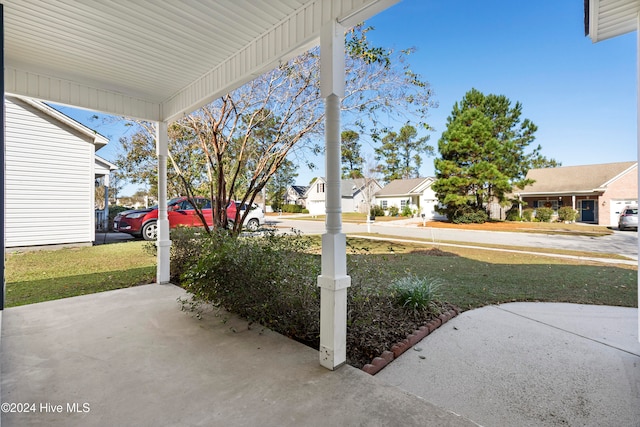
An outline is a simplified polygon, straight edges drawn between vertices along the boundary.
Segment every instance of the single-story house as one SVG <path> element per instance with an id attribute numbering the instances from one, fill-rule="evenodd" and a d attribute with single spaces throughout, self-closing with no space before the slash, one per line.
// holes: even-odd
<path id="1" fill-rule="evenodd" d="M 550 207 L 556 212 L 560 207 L 569 206 L 578 211 L 577 221 L 608 226 L 617 224 L 618 216 L 625 205 L 636 205 L 638 200 L 638 163 L 634 161 L 624 162 L 552 168 L 532 169 L 527 173 L 527 178 L 536 182 L 515 193 L 522 201 L 522 208 Z"/>
<path id="2" fill-rule="evenodd" d="M 341 188 L 342 212 L 355 212 L 366 213 L 374 202 L 375 193 L 381 188 L 380 184 L 374 179 L 357 178 L 359 179 L 345 179 L 341 180 Z M 306 207 L 311 215 L 321 215 L 325 214 L 326 208 L 325 202 L 326 194 L 326 179 L 322 177 L 318 177 L 311 183 L 304 196 L 306 200 Z"/>
<path id="3" fill-rule="evenodd" d="M 95 179 L 108 174 L 114 165 L 96 156 L 95 151 L 108 143 L 108 139 L 42 102 L 15 96 L 7 96 L 5 100 L 6 110 L 6 167 L 5 212 L 6 216 L 5 247 L 10 248 L 68 244 L 91 244 L 95 239 L 96 220 L 95 207 Z"/>
<path id="4" fill-rule="evenodd" d="M 287 188 L 284 200 L 284 204 L 293 204 L 301 206 L 306 209 L 306 203 L 305 194 L 309 188 L 309 186 L 292 185 Z"/>
<path id="5" fill-rule="evenodd" d="M 420 215 L 424 214 L 426 220 L 441 219 L 446 219 L 446 216 L 439 214 L 435 209 L 438 204 L 437 196 L 431 187 L 436 178 L 431 177 L 425 177 L 427 178 L 401 179 L 392 181 L 376 193 L 376 204 L 386 211 L 393 206 L 397 207 L 401 213 L 407 204 L 414 211 L 416 215 Z"/>

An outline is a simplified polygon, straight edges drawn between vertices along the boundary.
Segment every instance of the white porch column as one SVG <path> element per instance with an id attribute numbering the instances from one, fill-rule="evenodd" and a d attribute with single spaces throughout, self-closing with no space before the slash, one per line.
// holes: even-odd
<path id="1" fill-rule="evenodd" d="M 4 101 L 5 97 L 5 88 L 4 83 L 5 79 L 4 72 L 4 6 L 0 3 L 0 91 L 2 98 L 0 101 L 0 188 L 2 191 L 2 205 L 0 208 L 0 237 L 3 247 L 3 259 L 0 264 L 0 277 L 2 287 L 0 290 L 0 310 L 5 309 L 5 289 L 6 285 L 5 276 L 5 260 L 6 256 L 5 239 L 5 234 L 6 214 L 5 209 L 6 205 L 5 170 L 5 105 Z M 2 318 L 0 315 L 0 327 Z"/>
<path id="2" fill-rule="evenodd" d="M 110 177 L 110 173 L 107 173 L 104 178 L 104 190 L 105 206 L 103 210 L 104 219 L 103 220 L 102 228 L 106 234 L 108 232 L 110 224 L 109 223 L 109 195 Z"/>
<path id="3" fill-rule="evenodd" d="M 344 92 L 344 28 L 335 21 L 322 28 L 320 44 L 321 50 L 321 92 L 325 102 L 325 136 L 326 152 L 325 156 L 326 178 L 326 231 L 322 238 L 322 267 L 321 274 L 318 278 L 318 285 L 321 289 L 320 338 L 320 364 L 332 371 L 346 362 L 346 335 L 347 289 L 352 281 L 346 270 L 346 237 L 341 231 L 341 198 L 340 185 L 341 173 L 340 124 L 340 102 Z"/>
<path id="4" fill-rule="evenodd" d="M 157 268 L 156 281 L 160 284 L 169 282 L 170 272 L 170 250 L 171 242 L 169 232 L 169 225 L 167 209 L 167 169 L 168 147 L 168 127 L 166 122 L 157 122 L 156 129 L 156 152 L 158 159 L 158 226 L 157 243 Z"/>
<path id="5" fill-rule="evenodd" d="M 640 123 L 640 13 L 636 18 L 636 31 L 637 35 L 636 50 L 637 68 L 636 66 L 637 79 L 637 148 L 640 149 L 640 126 L 638 126 Z M 640 342 L 640 310 L 638 313 L 638 339 Z M 640 292 L 638 292 L 638 307 L 640 307 Z M 636 168 L 638 169 L 638 182 L 640 182 L 640 169 Z M 640 290 L 640 275 L 638 278 L 638 290 Z M 640 186 L 638 189 L 638 200 L 640 200 Z M 638 244 L 640 252 L 640 240 Z"/>

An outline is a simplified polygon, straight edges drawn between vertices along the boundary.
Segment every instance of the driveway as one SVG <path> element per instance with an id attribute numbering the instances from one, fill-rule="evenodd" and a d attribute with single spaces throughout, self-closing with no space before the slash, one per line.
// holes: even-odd
<path id="1" fill-rule="evenodd" d="M 467 311 L 443 325 L 378 373 L 376 378 L 417 395 L 437 405 L 469 418 L 482 425 L 519 427 L 538 426 L 638 426 L 640 422 L 640 344 L 638 340 L 638 308 L 597 306 L 557 303 L 510 303 Z"/>

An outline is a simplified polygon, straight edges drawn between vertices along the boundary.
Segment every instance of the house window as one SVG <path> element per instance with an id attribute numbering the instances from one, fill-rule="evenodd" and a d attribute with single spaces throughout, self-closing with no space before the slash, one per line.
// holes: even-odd
<path id="1" fill-rule="evenodd" d="M 406 206 L 410 205 L 409 204 L 409 200 L 403 200 L 405 199 L 401 200 L 400 207 L 402 211 Z"/>
<path id="2" fill-rule="evenodd" d="M 323 183 L 318 183 L 317 186 L 317 193 L 324 193 L 325 191 L 325 184 Z"/>
<path id="3" fill-rule="evenodd" d="M 381 208 L 384 210 L 388 209 L 387 208 L 387 200 L 381 200 L 380 203 Z"/>
<path id="4" fill-rule="evenodd" d="M 541 207 L 552 208 L 556 213 L 559 207 L 559 202 L 556 200 L 538 200 L 537 199 L 535 208 L 543 208 Z"/>

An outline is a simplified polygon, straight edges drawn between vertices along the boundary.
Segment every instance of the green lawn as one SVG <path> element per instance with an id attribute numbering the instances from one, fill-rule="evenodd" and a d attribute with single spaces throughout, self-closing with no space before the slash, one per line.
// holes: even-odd
<path id="1" fill-rule="evenodd" d="M 485 305 L 516 301 L 570 302 L 574 303 L 638 307 L 637 266 L 614 265 L 513 252 L 503 252 L 415 243 L 403 243 L 353 238 L 349 238 L 349 244 L 356 256 L 380 257 L 386 264 L 388 269 L 399 276 L 411 273 L 440 279 L 444 285 L 440 288 L 442 299 L 464 309 L 477 308 Z"/>
<path id="2" fill-rule="evenodd" d="M 18 253 L 11 253 L 6 256 L 6 305 L 9 307 L 128 287 L 153 282 L 155 278 L 156 266 L 155 257 L 145 250 L 145 242 L 138 241 L 88 247 L 64 249 L 50 251 L 38 251 Z"/>
<path id="3" fill-rule="evenodd" d="M 440 289 L 444 300 L 465 309 L 512 301 L 546 301 L 612 305 L 637 307 L 637 268 L 633 266 L 618 266 L 518 253 L 438 246 L 415 243 L 402 243 L 349 238 L 352 257 L 378 257 L 394 275 L 400 276 L 410 273 L 440 278 L 444 284 Z M 127 287 L 153 282 L 155 274 L 155 258 L 145 248 L 145 242 L 129 242 L 83 248 L 8 254 L 6 262 L 7 284 L 7 306 L 14 306 Z"/>

